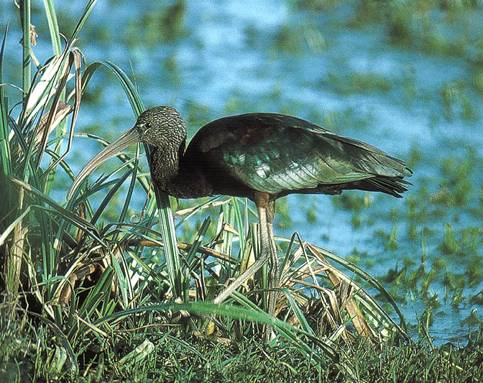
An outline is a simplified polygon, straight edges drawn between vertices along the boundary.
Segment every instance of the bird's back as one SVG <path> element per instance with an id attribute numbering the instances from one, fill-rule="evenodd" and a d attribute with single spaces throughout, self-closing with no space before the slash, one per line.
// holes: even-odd
<path id="1" fill-rule="evenodd" d="M 359 141 L 340 136 L 307 121 L 290 116 L 268 113 L 252 113 L 222 118 L 209 123 L 200 129 L 189 145 L 184 157 L 185 164 L 189 167 L 203 172 L 206 178 L 213 185 L 213 194 L 225 194 L 246 196 L 251 198 L 254 191 L 267 192 L 275 198 L 292 193 L 323 193 L 334 194 L 346 189 L 357 189 L 379 191 L 396 196 L 406 190 L 404 178 L 412 173 L 402 161 L 388 155 L 374 147 Z"/>

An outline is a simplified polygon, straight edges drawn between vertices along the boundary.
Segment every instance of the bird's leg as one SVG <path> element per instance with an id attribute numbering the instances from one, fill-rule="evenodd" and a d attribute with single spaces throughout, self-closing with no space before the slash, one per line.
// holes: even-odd
<path id="1" fill-rule="evenodd" d="M 277 297 L 276 290 L 279 286 L 278 280 L 279 278 L 278 268 L 279 264 L 275 246 L 272 223 L 274 218 L 275 210 L 275 202 L 270 200 L 268 193 L 255 193 L 255 200 L 258 210 L 260 225 L 260 254 L 259 258 L 268 259 L 270 260 L 270 268 L 268 285 L 269 289 L 268 298 L 268 311 L 270 315 L 273 315 L 275 311 L 276 299 Z"/>
<path id="2" fill-rule="evenodd" d="M 260 224 L 260 258 L 269 259 L 270 261 L 270 268 L 268 285 L 269 289 L 267 296 L 268 314 L 274 315 L 276 306 L 277 292 L 275 289 L 279 288 L 278 277 L 278 261 L 273 234 L 273 228 L 272 224 L 275 210 L 274 211 L 275 206 L 274 201 L 270 201 L 267 194 L 257 193 L 255 195 L 255 199 L 258 209 Z M 267 341 L 271 339 L 273 332 L 272 326 L 267 325 L 264 329 L 264 337 Z"/>
<path id="3" fill-rule="evenodd" d="M 255 201 L 258 210 L 260 223 L 260 254 L 258 259 L 251 265 L 234 281 L 214 299 L 214 304 L 220 304 L 226 299 L 241 285 L 252 276 L 270 259 L 272 263 L 271 274 L 270 278 L 271 282 L 270 287 L 278 287 L 277 281 L 278 279 L 278 259 L 276 259 L 276 255 L 272 231 L 272 225 L 274 209 L 274 203 L 269 201 L 268 195 L 264 193 L 256 193 L 255 197 Z M 272 300 L 269 295 L 269 312 L 273 314 L 274 303 L 271 303 Z M 276 278 L 272 278 L 274 274 Z"/>
<path id="4" fill-rule="evenodd" d="M 272 315 L 275 313 L 277 294 L 276 290 L 279 286 L 279 262 L 276 249 L 273 232 L 273 222 L 275 211 L 275 202 L 271 200 L 266 208 L 266 216 L 265 231 L 263 228 L 263 223 L 260 217 L 262 246 L 262 253 L 265 251 L 268 252 L 271 261 L 269 277 L 269 288 L 270 290 L 268 298 L 268 312 Z M 264 244 L 264 236 L 266 236 L 266 240 Z M 266 251 L 263 248 L 265 246 Z"/>

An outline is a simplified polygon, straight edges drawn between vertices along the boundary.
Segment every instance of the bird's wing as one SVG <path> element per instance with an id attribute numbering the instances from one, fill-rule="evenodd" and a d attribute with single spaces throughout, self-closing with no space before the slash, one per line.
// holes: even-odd
<path id="1" fill-rule="evenodd" d="M 275 114 L 250 114 L 224 118 L 205 125 L 193 139 L 188 148 L 187 153 L 196 152 L 207 164 L 226 173 L 252 189 L 277 194 L 299 190 L 316 188 L 321 185 L 330 185 L 345 184 L 370 178 L 379 175 L 390 177 L 401 177 L 405 168 L 403 163 L 366 144 L 339 136 L 306 121 L 293 117 Z"/>

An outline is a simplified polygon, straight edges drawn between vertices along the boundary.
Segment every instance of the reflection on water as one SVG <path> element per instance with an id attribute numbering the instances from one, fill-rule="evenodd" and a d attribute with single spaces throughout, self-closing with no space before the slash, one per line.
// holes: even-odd
<path id="1" fill-rule="evenodd" d="M 415 323 L 430 307 L 434 316 L 431 332 L 440 344 L 468 332 L 468 325 L 481 317 L 481 272 L 481 201 L 482 107 L 483 80 L 481 42 L 482 13 L 475 9 L 439 9 L 421 15 L 390 6 L 388 20 L 381 19 L 371 0 L 339 5 L 334 1 L 310 1 L 311 8 L 298 1 L 219 1 L 137 2 L 106 1 L 98 4 L 79 43 L 89 62 L 98 59 L 116 62 L 135 78 L 147 105 L 170 104 L 179 108 L 189 122 L 191 135 L 205 122 L 223 115 L 255 111 L 282 112 L 309 119 L 339 133 L 367 141 L 398 157 L 408 159 L 415 172 L 410 190 L 402 200 L 354 191 L 341 197 L 288 197 L 288 211 L 293 225 L 287 228 L 280 217 L 278 233 L 288 235 L 295 229 L 307 240 L 317 243 L 357 262 L 379 277 L 399 300 L 410 322 Z M 79 130 L 92 131 L 111 138 L 131 125 L 133 121 L 129 106 L 116 84 L 105 78 L 94 78 L 80 115 Z M 60 22 L 66 35 L 81 7 L 81 2 L 58 5 Z M 45 21 L 34 17 L 39 35 L 38 56 L 45 59 L 50 54 Z M 15 44 L 21 33 L 12 25 L 7 56 L 19 59 Z M 81 158 L 80 168 L 98 148 L 93 146 L 75 155 Z M 1 22 L 9 19 L 10 8 L 2 3 Z M 281 201 L 282 215 L 286 202 Z"/>

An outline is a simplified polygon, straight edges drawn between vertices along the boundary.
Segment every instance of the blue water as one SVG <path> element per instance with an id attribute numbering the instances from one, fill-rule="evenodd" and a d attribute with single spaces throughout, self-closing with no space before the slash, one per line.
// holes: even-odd
<path id="1" fill-rule="evenodd" d="M 390 44 L 383 27 L 373 22 L 356 28 L 347 26 L 356 13 L 353 5 L 338 6 L 322 12 L 311 12 L 297 9 L 291 1 L 187 1 L 180 34 L 164 42 L 162 27 L 158 31 L 148 30 L 145 17 L 150 12 L 159 13 L 162 6 L 157 2 L 99 2 L 78 42 L 88 61 L 108 60 L 116 63 L 135 79 L 146 105 L 168 104 L 177 107 L 190 123 L 190 137 L 205 122 L 224 115 L 256 111 L 283 112 L 312 120 L 342 134 L 369 142 L 400 158 L 409 158 L 412 150 L 420 150 L 422 158 L 414 167 L 413 186 L 405 196 L 416 195 L 422 182 L 427 183 L 431 195 L 436 194 L 445 177 L 440 164 L 450 155 L 461 161 L 467 157 L 467 150 L 473 150 L 477 159 L 469 177 L 474 186 L 466 205 L 440 210 L 435 218 L 429 217 L 418 224 L 418 233 L 424 225 L 434 231 L 426 240 L 429 269 L 436 258 L 445 257 L 448 270 L 464 273 L 468 263 L 481 253 L 469 257 L 445 256 L 439 249 L 445 223 L 451 223 L 455 230 L 478 226 L 482 217 L 478 194 L 481 190 L 482 123 L 483 111 L 482 95 L 472 85 L 473 68 L 464 57 L 431 54 Z M 407 235 L 407 200 L 370 194 L 371 205 L 360 212 L 361 226 L 351 224 L 355 213 L 341 208 L 328 196 L 306 197 L 290 196 L 288 201 L 293 227 L 277 230 L 278 234 L 288 236 L 296 229 L 306 240 L 320 245 L 342 256 L 348 256 L 355 248 L 374 261 L 366 267 L 369 272 L 382 278 L 389 269 L 401 268 L 405 257 L 413 259 L 418 267 L 422 254 L 422 236 L 418 234 L 415 239 Z M 95 102 L 83 104 L 77 130 L 94 132 L 107 138 L 113 138 L 133 124 L 132 112 L 118 85 L 111 79 L 100 76 L 92 81 L 96 94 Z M 464 299 L 455 309 L 445 295 L 444 285 L 438 280 L 431 284 L 430 291 L 439 297 L 440 306 L 433 311 L 435 317 L 430 333 L 438 344 L 448 341 L 462 342 L 469 328 L 463 321 L 473 310 L 481 320 L 481 307 L 469 299 L 482 291 L 482 280 L 463 289 Z M 462 83 L 472 108 L 472 118 L 463 118 L 461 104 L 455 104 L 451 117 L 445 116 L 442 89 L 450 83 Z M 10 3 L 1 2 L 0 22 L 11 22 L 7 55 L 14 64 L 20 62 L 19 33 Z M 400 304 L 410 323 L 416 323 L 426 307 L 417 292 L 401 288 L 406 301 Z M 34 22 L 40 34 L 35 52 L 42 61 L 51 55 L 45 21 L 34 11 Z M 374 76 L 388 82 L 389 88 L 351 89 L 351 79 L 353 75 Z M 100 147 L 83 139 L 82 148 L 71 153 L 70 158 L 76 158 L 76 164 L 80 169 Z M 58 2 L 59 16 L 67 25 L 83 7 L 80 1 L 69 5 Z M 377 231 L 391 231 L 396 226 L 398 247 L 392 250 L 386 249 Z M 469 14 L 467 28 L 474 28 L 476 36 L 483 37 L 477 25 L 483 25 L 483 12 Z M 300 209 L 298 205 L 315 206 L 318 213 L 316 223 L 308 223 L 306 209 Z M 18 74 L 11 73 L 11 82 L 18 82 Z M 398 212 L 399 219 L 391 218 L 390 211 Z"/>

